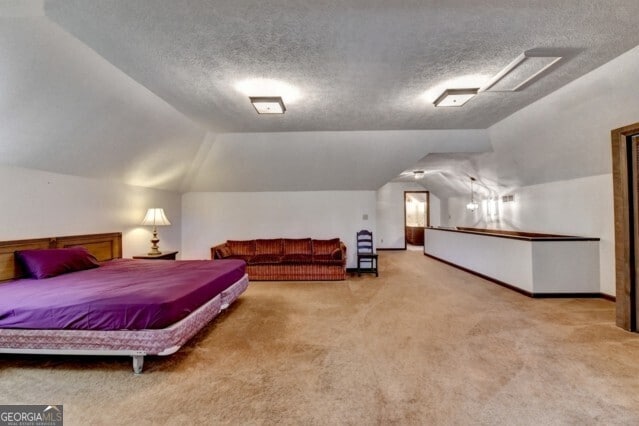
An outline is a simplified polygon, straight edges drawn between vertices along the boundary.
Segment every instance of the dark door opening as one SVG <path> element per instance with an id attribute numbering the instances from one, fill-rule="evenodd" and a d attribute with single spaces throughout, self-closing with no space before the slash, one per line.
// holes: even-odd
<path id="1" fill-rule="evenodd" d="M 429 220 L 429 191 L 404 191 L 404 235 L 405 249 L 423 250 L 424 242 L 424 229 L 430 225 Z"/>
<path id="2" fill-rule="evenodd" d="M 639 294 L 638 290 L 639 274 L 639 127 L 638 123 L 633 125 L 618 129 L 612 131 L 613 183 L 615 223 L 615 264 L 616 286 L 616 325 L 630 331 L 639 331 L 639 319 L 637 313 L 639 306 Z"/>
<path id="3" fill-rule="evenodd" d="M 635 331 L 639 330 L 639 324 L 637 316 L 637 311 L 639 303 L 637 288 L 639 268 L 637 262 L 639 259 L 638 247 L 639 237 L 639 149 L 638 145 L 639 141 L 639 135 L 633 135 L 626 138 L 630 149 L 627 150 L 629 155 L 628 161 L 630 174 L 628 181 L 629 189 L 628 193 L 629 199 L 629 216 L 631 219 L 629 222 L 630 244 L 629 246 L 631 283 L 629 287 L 630 309 L 629 313 L 630 317 L 631 331 Z"/>

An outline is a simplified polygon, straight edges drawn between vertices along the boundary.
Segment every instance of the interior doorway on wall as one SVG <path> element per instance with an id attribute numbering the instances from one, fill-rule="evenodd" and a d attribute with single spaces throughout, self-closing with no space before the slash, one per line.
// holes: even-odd
<path id="1" fill-rule="evenodd" d="M 613 182 L 615 227 L 616 320 L 616 325 L 630 331 L 639 331 L 639 182 L 639 123 L 618 129 L 612 131 Z"/>
<path id="2" fill-rule="evenodd" d="M 404 191 L 404 231 L 405 235 L 404 239 L 405 245 L 405 249 L 410 250 L 416 250 L 423 251 L 424 245 L 424 229 L 430 225 L 429 218 L 429 191 Z"/>

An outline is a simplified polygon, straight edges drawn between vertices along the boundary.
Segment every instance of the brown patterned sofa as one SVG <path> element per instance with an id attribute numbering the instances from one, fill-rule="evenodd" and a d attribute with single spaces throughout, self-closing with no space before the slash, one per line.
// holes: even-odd
<path id="1" fill-rule="evenodd" d="M 247 271 L 250 280 L 257 281 L 306 280 L 344 280 L 346 275 L 346 247 L 338 238 L 326 240 L 310 239 L 312 238 L 296 239 L 280 238 L 276 239 L 267 239 L 245 240 L 241 241 L 231 240 L 211 248 L 211 259 L 241 259 L 247 261 Z"/>

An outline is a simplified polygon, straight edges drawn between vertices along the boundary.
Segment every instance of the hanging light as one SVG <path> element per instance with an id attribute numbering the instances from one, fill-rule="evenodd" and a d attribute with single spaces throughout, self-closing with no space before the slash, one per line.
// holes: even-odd
<path id="1" fill-rule="evenodd" d="M 470 177 L 471 193 L 471 197 L 470 201 L 466 206 L 467 210 L 471 211 L 475 211 L 479 206 L 474 200 L 474 191 L 473 184 L 476 178 Z"/>

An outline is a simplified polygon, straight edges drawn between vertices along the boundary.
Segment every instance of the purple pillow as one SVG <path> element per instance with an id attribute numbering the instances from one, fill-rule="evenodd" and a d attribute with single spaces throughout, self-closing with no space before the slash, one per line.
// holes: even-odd
<path id="1" fill-rule="evenodd" d="M 14 252 L 16 257 L 22 266 L 25 273 L 29 276 L 33 278 L 39 279 L 52 277 L 66 273 L 99 267 L 98 260 L 83 247 L 75 247 L 73 248 L 47 249 L 23 250 Z"/>

